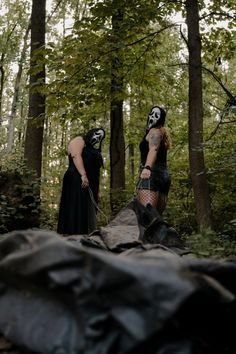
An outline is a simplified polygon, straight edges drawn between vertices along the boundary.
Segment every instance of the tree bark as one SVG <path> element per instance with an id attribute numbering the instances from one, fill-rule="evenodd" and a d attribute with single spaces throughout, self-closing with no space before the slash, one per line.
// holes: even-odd
<path id="1" fill-rule="evenodd" d="M 0 72 L 1 76 L 0 81 L 0 125 L 1 125 L 3 121 L 2 112 L 2 104 L 3 92 L 5 76 L 5 71 L 3 66 L 4 58 L 4 53 L 2 53 L 0 63 Z"/>
<path id="2" fill-rule="evenodd" d="M 24 155 L 27 167 L 36 173 L 36 177 L 40 178 L 41 176 L 42 150 L 45 109 L 45 96 L 42 92 L 42 89 L 45 83 L 45 75 L 44 54 L 43 50 L 45 45 L 45 24 L 46 4 L 46 0 L 33 0 L 32 4 L 31 23 L 31 45 L 30 80 L 29 103 L 28 119 L 26 133 Z"/>
<path id="3" fill-rule="evenodd" d="M 111 72 L 111 96 L 110 119 L 110 129 L 111 133 L 110 140 L 110 197 L 111 210 L 114 211 L 118 208 L 121 200 L 121 194 L 125 187 L 125 146 L 123 126 L 123 100 L 122 96 L 123 92 L 123 62 L 121 53 L 118 49 L 112 53 Z M 113 39 L 111 40 L 119 45 L 121 40 L 120 33 L 120 29 L 123 19 L 123 14 L 121 9 L 116 9 L 116 11 L 112 18 Z"/>
<path id="4" fill-rule="evenodd" d="M 4 65 L 6 54 L 7 53 L 3 51 L 1 54 L 0 61 L 0 100 L 0 125 L 2 124 L 3 120 L 2 114 L 3 96 L 4 87 L 5 77 L 5 72 Z M 7 52 L 8 44 L 10 41 L 11 37 L 13 34 L 15 30 L 16 26 L 16 23 L 8 33 L 6 37 L 5 45 L 3 46 Z M 2 33 L 2 37 L 4 38 L 4 36 Z"/>
<path id="5" fill-rule="evenodd" d="M 189 140 L 189 151 L 190 171 L 192 182 L 195 203 L 196 209 L 198 226 L 201 231 L 212 227 L 211 214 L 211 207 L 208 182 L 207 181 L 204 158 L 203 139 L 203 112 L 202 89 L 202 74 L 201 51 L 201 40 L 199 28 L 199 15 L 198 0 L 187 0 L 186 3 L 187 16 L 188 36 L 189 64 L 189 130 L 188 134 Z"/>
<path id="6" fill-rule="evenodd" d="M 19 97 L 19 92 L 22 73 L 23 65 L 25 58 L 27 47 L 27 42 L 28 36 L 30 29 L 30 24 L 26 30 L 26 32 L 24 38 L 24 43 L 23 48 L 21 53 L 21 57 L 19 63 L 18 71 L 16 76 L 14 93 L 12 103 L 11 111 L 8 122 L 8 131 L 7 142 L 7 146 L 6 150 L 8 153 L 12 151 L 14 135 L 14 123 L 16 112 L 17 105 Z"/>

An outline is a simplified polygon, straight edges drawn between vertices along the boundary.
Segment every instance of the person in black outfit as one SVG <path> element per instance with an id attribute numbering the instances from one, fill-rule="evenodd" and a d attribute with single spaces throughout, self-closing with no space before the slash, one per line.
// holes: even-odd
<path id="1" fill-rule="evenodd" d="M 154 106 L 149 113 L 146 132 L 144 137 L 140 144 L 141 162 L 139 178 L 137 185 L 137 197 L 139 202 L 144 205 L 150 204 L 157 209 L 157 210 L 161 216 L 166 207 L 167 199 L 171 182 L 171 177 L 167 167 L 167 151 L 170 146 L 170 137 L 167 131 L 164 127 L 166 112 L 162 107 Z"/>
<path id="2" fill-rule="evenodd" d="M 101 144 L 105 136 L 105 131 L 101 128 L 90 129 L 84 136 L 77 136 L 69 143 L 68 148 L 69 166 L 63 177 L 63 183 L 59 211 L 57 232 L 64 235 L 89 234 L 96 229 L 96 206 L 98 202 L 99 190 L 100 169 L 103 165 L 103 159 L 101 153 Z"/>

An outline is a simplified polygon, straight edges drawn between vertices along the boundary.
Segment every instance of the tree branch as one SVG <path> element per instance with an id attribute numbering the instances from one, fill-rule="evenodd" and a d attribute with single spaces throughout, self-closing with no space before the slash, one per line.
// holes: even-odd
<path id="1" fill-rule="evenodd" d="M 231 93 L 224 85 L 221 80 L 214 72 L 207 68 L 203 66 L 202 67 L 203 69 L 209 73 L 210 73 L 211 77 L 212 75 L 215 80 L 216 80 L 227 95 L 228 96 L 230 105 L 234 104 L 235 106 L 236 104 L 236 96 Z"/>
<path id="2" fill-rule="evenodd" d="M 58 8 L 63 1 L 64 0 L 59 0 L 49 16 L 47 18 L 46 23 L 48 23 L 51 19 Z"/>
<path id="3" fill-rule="evenodd" d="M 232 16 L 227 13 L 223 12 L 211 12 L 199 18 L 199 22 L 200 21 L 208 17 L 213 16 L 221 16 L 227 18 L 225 19 L 229 19 L 236 20 L 236 16 Z"/>
<path id="4" fill-rule="evenodd" d="M 189 48 L 188 41 L 186 37 L 184 35 L 182 31 L 182 27 L 181 29 L 182 25 L 180 25 L 180 31 L 181 37 L 184 41 L 186 44 L 187 48 Z"/>

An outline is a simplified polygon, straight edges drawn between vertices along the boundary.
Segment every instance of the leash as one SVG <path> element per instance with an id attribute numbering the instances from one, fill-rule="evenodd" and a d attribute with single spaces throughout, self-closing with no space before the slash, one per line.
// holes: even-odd
<path id="1" fill-rule="evenodd" d="M 108 223 L 108 218 L 104 212 L 99 208 L 97 203 L 96 202 L 94 198 L 93 193 L 90 187 L 88 187 L 89 194 L 92 202 L 95 207 L 105 218 L 106 220 L 107 225 Z"/>
<path id="2" fill-rule="evenodd" d="M 89 194 L 92 202 L 96 209 L 105 217 L 106 221 L 107 225 L 108 223 L 108 218 L 106 214 L 99 208 L 97 203 L 94 198 L 93 193 L 90 187 L 88 187 Z M 142 182 L 142 179 L 139 178 L 139 180 L 135 187 L 134 192 L 134 194 L 130 201 L 131 201 L 138 197 L 137 196 L 139 188 Z M 149 192 L 149 200 L 151 203 L 151 196 L 150 181 L 150 177 L 148 180 L 148 189 L 147 189 Z"/>

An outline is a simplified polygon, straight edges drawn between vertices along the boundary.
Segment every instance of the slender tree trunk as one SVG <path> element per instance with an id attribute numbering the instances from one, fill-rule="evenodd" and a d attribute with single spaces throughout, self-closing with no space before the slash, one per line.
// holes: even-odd
<path id="1" fill-rule="evenodd" d="M 21 53 L 21 57 L 19 63 L 18 71 L 16 77 L 14 93 L 12 103 L 11 113 L 10 114 L 8 124 L 7 148 L 7 152 L 11 152 L 13 146 L 14 130 L 14 122 L 16 113 L 16 109 L 19 97 L 19 92 L 22 73 L 23 65 L 25 58 L 27 47 L 27 42 L 28 36 L 30 29 L 30 24 L 26 30 L 26 32 L 24 38 L 24 43 L 23 48 Z"/>
<path id="2" fill-rule="evenodd" d="M 0 63 L 0 125 L 1 125 L 3 120 L 2 113 L 3 95 L 4 86 L 5 76 L 4 64 L 6 55 L 6 52 L 2 52 L 1 54 Z M 3 47 L 7 52 L 8 45 L 17 25 L 15 24 L 9 32 L 7 31 L 8 33 Z"/>
<path id="3" fill-rule="evenodd" d="M 0 125 L 1 125 L 3 121 L 2 112 L 2 103 L 3 93 L 4 85 L 5 75 L 5 71 L 3 66 L 4 60 L 4 53 L 2 53 L 0 61 L 0 76 L 1 74 L 0 81 Z"/>
<path id="4" fill-rule="evenodd" d="M 45 96 L 41 91 L 45 83 L 45 70 L 43 49 L 45 44 L 45 24 L 46 0 L 33 0 L 32 4 L 31 25 L 31 58 L 30 69 L 31 67 L 30 80 L 29 105 L 28 119 L 26 132 L 24 156 L 28 168 L 36 173 L 36 177 L 41 177 L 42 151 L 43 135 L 43 129 L 45 113 Z"/>
<path id="5" fill-rule="evenodd" d="M 21 101 L 20 108 L 20 119 L 18 132 L 17 137 L 17 142 L 19 147 L 22 148 L 24 144 L 24 105 Z"/>
<path id="6" fill-rule="evenodd" d="M 201 39 L 199 29 L 199 17 L 198 0 L 187 0 L 186 3 L 187 16 L 188 36 L 189 62 L 189 150 L 190 170 L 193 188 L 197 217 L 198 226 L 201 231 L 205 229 L 211 228 L 212 223 L 211 218 L 211 206 L 209 192 L 209 188 L 207 180 L 204 160 L 203 141 L 203 113 L 202 90 L 202 74 L 201 51 Z"/>
<path id="7" fill-rule="evenodd" d="M 110 120 L 110 128 L 111 132 L 110 143 L 110 185 L 111 197 L 110 202 L 112 211 L 115 211 L 119 206 L 122 192 L 125 188 L 125 147 L 123 125 L 123 100 L 122 96 L 123 90 L 123 62 L 121 53 L 118 49 L 113 52 L 111 67 L 111 97 Z M 116 13 L 113 15 L 112 20 L 113 37 L 112 39 L 113 43 L 120 43 L 121 40 L 120 35 L 120 29 L 123 19 L 123 14 L 121 9 L 116 9 Z"/>
<path id="8" fill-rule="evenodd" d="M 134 182 L 135 174 L 135 145 L 132 138 L 133 137 L 132 126 L 132 120 L 131 122 L 132 116 L 132 108 L 133 104 L 131 99 L 130 98 L 129 107 L 129 134 L 130 138 L 129 143 L 129 168 L 130 176 Z"/>
<path id="9" fill-rule="evenodd" d="M 134 145 L 135 144 L 131 143 L 129 145 L 129 153 L 130 169 L 130 175 L 132 179 L 134 179 L 135 173 L 134 155 Z"/>

